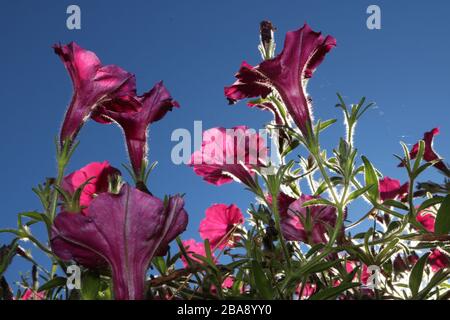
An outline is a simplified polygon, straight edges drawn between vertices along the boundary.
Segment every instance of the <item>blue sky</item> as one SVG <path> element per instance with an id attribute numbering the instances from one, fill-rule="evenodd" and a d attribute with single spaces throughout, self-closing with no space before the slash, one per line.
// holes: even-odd
<path id="1" fill-rule="evenodd" d="M 340 92 L 348 102 L 357 102 L 362 95 L 377 103 L 377 108 L 368 112 L 358 125 L 356 143 L 360 153 L 365 154 L 384 174 L 404 180 L 405 173 L 396 167 L 397 162 L 391 154 L 401 152 L 399 140 L 412 144 L 426 131 L 439 125 L 442 134 L 435 139 L 435 147 L 444 158 L 450 156 L 450 128 L 448 103 L 450 99 L 449 18 L 450 3 L 436 0 L 429 4 L 407 1 L 235 1 L 209 1 L 203 0 L 181 1 L 27 1 L 17 0 L 0 3 L 1 62 L 0 93 L 2 108 L 2 119 L 0 130 L 2 181 L 0 188 L 1 199 L 0 228 L 16 226 L 16 212 L 40 209 L 38 200 L 30 189 L 55 173 L 54 139 L 72 94 L 71 83 L 65 69 L 51 48 L 52 44 L 73 41 L 95 52 L 105 64 L 116 64 L 137 75 L 139 93 L 147 90 L 162 79 L 175 99 L 180 102 L 181 108 L 167 115 L 164 120 L 153 125 L 150 131 L 150 161 L 158 160 L 159 164 L 150 177 L 150 188 L 155 195 L 186 193 L 186 207 L 190 217 L 189 229 L 184 238 L 197 237 L 196 231 L 207 207 L 214 203 L 235 203 L 244 211 L 254 199 L 236 183 L 216 187 L 205 183 L 187 167 L 171 164 L 170 152 L 175 143 L 170 141 L 171 132 L 178 127 L 192 130 L 194 120 L 202 120 L 204 129 L 216 126 L 230 127 L 244 124 L 253 128 L 260 128 L 271 119 L 270 114 L 248 108 L 242 103 L 229 107 L 223 95 L 223 87 L 230 84 L 242 60 L 255 65 L 261 60 L 257 49 L 259 21 L 269 18 L 277 27 L 278 53 L 282 46 L 285 32 L 299 27 L 308 21 L 312 28 L 334 36 L 338 44 L 315 73 L 308 89 L 314 101 L 315 118 L 342 118 L 339 110 L 333 106 L 338 102 L 335 93 Z M 128 161 L 121 132 L 116 126 L 104 126 L 89 121 L 79 136 L 81 143 L 70 165 L 70 172 L 90 162 L 107 160 L 116 167 Z M 73 31 L 66 29 L 66 7 L 71 4 L 80 5 L 82 14 L 82 29 Z M 371 3 L 381 6 L 382 30 L 369 30 L 366 26 L 366 9 Z M 344 131 L 340 121 L 321 138 L 329 153 Z M 17 273 L 29 270 L 29 266 L 18 258 L 7 275 L 9 280 L 17 280 Z M 350 218 L 358 217 L 362 212 L 351 212 Z M 0 244 L 10 238 L 0 234 Z M 429 178 L 438 177 L 434 172 L 429 172 Z"/>

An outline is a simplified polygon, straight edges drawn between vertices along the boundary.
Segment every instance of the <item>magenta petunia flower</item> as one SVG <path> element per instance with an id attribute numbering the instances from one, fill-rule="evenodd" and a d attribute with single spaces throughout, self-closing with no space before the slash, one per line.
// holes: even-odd
<path id="1" fill-rule="evenodd" d="M 123 129 L 130 159 L 134 172 L 137 178 L 141 177 L 143 161 L 145 160 L 147 151 L 147 133 L 149 125 L 154 122 L 158 121 L 164 117 L 164 115 L 174 107 L 179 107 L 179 104 L 173 99 L 168 91 L 164 86 L 162 82 L 159 82 L 148 92 L 141 96 L 120 98 L 103 103 L 96 111 L 92 117 L 95 121 L 102 123 L 108 123 L 115 122 Z M 134 112 L 122 112 L 129 109 L 137 105 L 139 108 Z"/>
<path id="2" fill-rule="evenodd" d="M 24 293 L 20 299 L 21 300 L 45 300 L 45 292 L 36 292 L 31 289 L 27 288 Z"/>
<path id="3" fill-rule="evenodd" d="M 78 46 L 76 43 L 72 42 L 66 45 L 54 45 L 55 52 L 61 59 L 69 73 L 72 80 L 74 93 L 70 104 L 65 116 L 60 135 L 60 140 L 61 144 L 66 140 L 73 141 L 84 123 L 89 117 L 94 109 L 102 103 L 122 96 L 135 95 L 135 77 L 130 73 L 114 65 L 108 65 L 104 66 L 95 54 Z"/>
<path id="4" fill-rule="evenodd" d="M 448 253 L 444 253 L 441 249 L 437 248 L 437 249 L 432 250 L 431 254 L 428 257 L 428 261 L 430 265 L 433 272 L 436 272 L 442 269 L 446 268 L 450 266 L 450 260 L 449 255 Z"/>
<path id="5" fill-rule="evenodd" d="M 424 152 L 423 159 L 428 162 L 441 159 L 441 158 L 435 151 L 433 147 L 433 140 L 435 135 L 439 134 L 439 128 L 434 128 L 430 131 L 424 133 L 423 140 L 425 144 L 425 148 Z M 450 170 L 447 166 L 443 161 L 439 161 L 433 166 L 445 173 L 450 174 Z M 411 159 L 415 159 L 418 153 L 419 143 L 416 143 L 412 148 L 409 154 Z M 404 166 L 404 164 L 400 162 L 399 167 Z"/>
<path id="6" fill-rule="evenodd" d="M 184 203 L 183 199 L 179 196 L 172 197 L 166 202 L 147 194 L 125 184 L 119 194 L 103 193 L 97 196 L 89 205 L 87 215 L 62 212 L 57 215 L 52 228 L 51 246 L 54 253 L 64 261 L 73 260 L 88 268 L 102 268 L 106 266 L 110 267 L 112 274 L 114 294 L 115 299 L 124 300 L 143 299 L 146 273 L 151 261 L 154 256 L 165 255 L 169 242 L 185 230 L 187 225 L 188 217 L 183 207 Z"/>
<path id="7" fill-rule="evenodd" d="M 237 225 L 242 225 L 244 222 L 244 218 L 240 209 L 236 205 L 232 204 L 228 206 L 224 204 L 215 204 L 206 209 L 206 216 L 200 223 L 199 233 L 204 240 L 208 239 L 212 248 L 219 248 L 232 247 L 238 238 L 240 237 L 231 232 Z"/>
<path id="8" fill-rule="evenodd" d="M 233 276 L 230 276 L 226 277 L 222 283 L 222 288 L 227 289 L 231 289 L 233 287 L 234 283 L 235 280 Z"/>
<path id="9" fill-rule="evenodd" d="M 327 239 L 328 229 L 332 228 L 335 226 L 337 218 L 336 208 L 324 205 L 315 205 L 303 207 L 303 203 L 304 203 L 315 198 L 307 195 L 302 195 L 299 199 L 295 201 L 289 206 L 287 216 L 281 218 L 281 229 L 286 240 L 293 241 L 301 241 L 310 244 L 326 243 Z"/>
<path id="10" fill-rule="evenodd" d="M 237 81 L 232 85 L 225 88 L 225 95 L 231 104 L 241 99 L 261 96 L 265 99 L 274 89 L 278 92 L 287 108 L 289 113 L 300 130 L 306 135 L 311 127 L 311 116 L 310 104 L 305 90 L 307 81 L 331 49 L 336 46 L 336 40 L 330 36 L 323 37 L 320 32 L 314 32 L 306 23 L 303 27 L 295 31 L 287 32 L 285 40 L 284 47 L 281 53 L 273 59 L 264 61 L 259 65 L 254 67 L 243 61 L 240 69 L 236 75 Z"/>
<path id="11" fill-rule="evenodd" d="M 435 223 L 436 217 L 434 212 L 428 209 L 426 209 L 417 213 L 416 218 L 417 221 L 421 224 L 422 224 L 424 228 L 428 231 L 433 233 L 435 228 Z"/>
<path id="12" fill-rule="evenodd" d="M 220 288 L 229 290 L 233 287 L 235 279 L 233 276 L 227 276 L 223 281 Z M 217 295 L 217 288 L 215 285 L 211 285 L 210 291 L 212 295 Z M 242 289 L 241 287 L 241 293 L 244 293 Z"/>
<path id="13" fill-rule="evenodd" d="M 252 130 L 244 126 L 239 126 L 227 129 L 220 127 L 207 130 L 203 132 L 203 139 L 201 149 L 193 153 L 189 164 L 197 175 L 202 176 L 205 181 L 215 185 L 221 185 L 227 183 L 232 182 L 234 178 L 249 186 L 254 185 L 252 168 L 258 166 L 263 166 L 267 158 L 267 148 L 265 142 L 262 137 Z"/>
<path id="14" fill-rule="evenodd" d="M 89 180 L 82 190 L 80 198 L 80 205 L 82 208 L 82 213 L 87 215 L 87 208 L 94 197 L 101 193 L 108 191 L 109 177 L 121 174 L 119 170 L 111 166 L 107 160 L 103 162 L 93 162 L 78 170 L 64 177 L 61 186 L 64 190 L 72 194 L 81 186 Z"/>
<path id="15" fill-rule="evenodd" d="M 288 195 L 282 192 L 281 191 L 278 195 L 278 200 L 277 204 L 279 213 L 281 217 L 287 217 L 288 215 L 288 211 L 289 207 L 296 199 L 291 197 Z M 269 204 L 272 205 L 272 197 L 269 193 L 266 197 L 266 198 Z"/>
<path id="16" fill-rule="evenodd" d="M 405 199 L 408 193 L 409 183 L 407 182 L 400 186 L 400 181 L 386 176 L 379 181 L 379 187 L 380 197 L 382 201 L 397 199 Z"/>
<path id="17" fill-rule="evenodd" d="M 299 300 L 305 300 L 309 298 L 316 293 L 317 289 L 317 285 L 309 282 L 306 282 L 304 285 L 301 283 L 298 285 L 295 292 L 298 297 Z M 301 297 L 300 295 L 301 293 Z"/>
<path id="18" fill-rule="evenodd" d="M 393 264 L 394 271 L 397 273 L 401 273 L 412 268 L 419 259 L 418 255 L 414 252 L 407 256 L 406 256 L 398 254 L 394 259 Z"/>
<path id="19" fill-rule="evenodd" d="M 194 262 L 203 263 L 201 260 L 194 256 L 195 255 L 206 257 L 206 251 L 204 243 L 195 241 L 194 239 L 191 239 L 182 241 L 184 247 L 189 258 L 190 259 L 194 261 Z M 186 258 L 182 254 L 181 258 L 182 262 L 185 267 L 186 267 L 190 266 Z M 216 261 L 216 258 L 214 257 L 214 253 L 212 253 L 214 261 Z"/>
<path id="20" fill-rule="evenodd" d="M 361 273 L 360 280 L 363 285 L 366 285 L 371 274 L 368 272 L 368 268 L 366 264 L 355 261 L 346 260 L 346 269 L 347 273 L 351 273 L 356 267 L 361 266 Z M 356 274 L 354 280 L 358 280 L 358 274 Z"/>

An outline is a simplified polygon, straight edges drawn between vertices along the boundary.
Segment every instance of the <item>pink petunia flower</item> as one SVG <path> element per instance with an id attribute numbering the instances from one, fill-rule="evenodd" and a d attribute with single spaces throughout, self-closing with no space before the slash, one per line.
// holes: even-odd
<path id="1" fill-rule="evenodd" d="M 78 46 L 76 43 L 72 42 L 66 45 L 54 45 L 54 52 L 60 57 L 70 75 L 73 85 L 74 92 L 72 100 L 66 113 L 60 134 L 60 141 L 61 146 L 65 140 L 73 141 L 84 123 L 95 109 L 102 103 L 118 97 L 130 95 L 135 95 L 135 77 L 130 73 L 114 65 L 108 65 L 104 66 L 95 54 Z"/>
<path id="2" fill-rule="evenodd" d="M 225 95 L 231 104 L 241 99 L 261 96 L 265 99 L 274 89 L 278 92 L 287 108 L 288 111 L 296 124 L 305 135 L 309 134 L 311 127 L 311 107 L 305 90 L 307 81 L 316 69 L 324 59 L 326 54 L 336 45 L 336 40 L 330 36 L 324 37 L 318 32 L 314 32 L 306 23 L 303 27 L 295 31 L 287 32 L 285 40 L 284 47 L 281 53 L 273 59 L 264 61 L 259 65 L 254 67 L 243 61 L 240 69 L 236 75 L 237 81 L 232 85 L 224 89 Z"/>
<path id="3" fill-rule="evenodd" d="M 361 284 L 366 285 L 371 274 L 368 272 L 368 268 L 365 264 L 354 261 L 347 260 L 346 263 L 346 269 L 347 273 L 351 273 L 356 267 L 361 266 L 361 274 L 360 278 L 358 278 L 358 274 L 356 274 L 354 280 L 360 280 Z"/>
<path id="4" fill-rule="evenodd" d="M 168 244 L 186 229 L 188 217 L 184 207 L 184 200 L 179 196 L 173 196 L 165 203 L 159 199 L 125 184 L 121 187 L 120 194 L 102 193 L 92 200 L 87 211 L 87 215 L 64 212 L 59 213 L 55 219 L 52 227 L 51 242 L 52 251 L 63 261 L 73 260 L 87 268 L 98 269 L 109 266 L 112 274 L 114 298 L 118 300 L 139 300 L 144 298 L 146 273 L 153 257 L 165 255 L 168 249 Z"/>
<path id="5" fill-rule="evenodd" d="M 223 281 L 220 288 L 229 290 L 233 287 L 235 279 L 233 276 L 227 276 Z M 212 295 L 217 295 L 217 288 L 215 285 L 211 285 L 210 291 Z M 241 293 L 243 293 L 242 287 L 241 289 Z"/>
<path id="6" fill-rule="evenodd" d="M 20 299 L 21 300 L 45 300 L 45 292 L 41 291 L 42 292 L 36 292 L 31 289 L 27 288 Z"/>
<path id="7" fill-rule="evenodd" d="M 206 209 L 206 216 L 200 223 L 199 233 L 204 240 L 208 239 L 212 248 L 219 248 L 232 247 L 239 238 L 240 237 L 230 232 L 235 228 L 236 225 L 242 225 L 244 222 L 244 218 L 240 209 L 236 205 L 232 204 L 228 206 L 224 204 L 216 204 Z"/>
<path id="8" fill-rule="evenodd" d="M 441 159 L 441 158 L 435 151 L 433 147 L 433 140 L 435 135 L 439 134 L 439 128 L 434 128 L 430 131 L 424 133 L 423 140 L 425 144 L 425 148 L 424 152 L 423 159 L 428 162 Z M 439 161 L 433 166 L 447 174 L 450 174 L 450 170 L 447 166 L 443 161 Z M 415 159 L 418 153 L 419 147 L 419 143 L 416 143 L 412 148 L 409 155 L 411 159 Z M 404 166 L 404 164 L 400 162 L 399 167 Z"/>
<path id="9" fill-rule="evenodd" d="M 404 200 L 408 193 L 409 183 L 407 182 L 400 186 L 400 181 L 386 176 L 379 181 L 379 185 L 380 197 L 382 201 L 390 200 L 394 200 L 399 198 Z"/>
<path id="10" fill-rule="evenodd" d="M 302 195 L 299 199 L 293 202 L 289 207 L 287 216 L 281 218 L 281 229 L 286 240 L 293 241 L 301 241 L 310 244 L 326 243 L 327 239 L 328 229 L 332 228 L 335 226 L 337 218 L 336 208 L 324 205 L 314 205 L 306 207 L 302 207 L 304 203 L 315 198 L 307 195 Z"/>
<path id="11" fill-rule="evenodd" d="M 309 282 L 306 282 L 304 285 L 301 283 L 298 285 L 295 292 L 298 297 L 299 300 L 305 300 L 309 298 L 314 294 L 316 293 L 317 289 L 317 285 Z"/>
<path id="12" fill-rule="evenodd" d="M 96 195 L 108 191 L 109 180 L 108 179 L 114 175 L 119 175 L 121 174 L 119 170 L 111 166 L 107 160 L 103 162 L 93 162 L 78 170 L 64 177 L 61 186 L 64 190 L 72 194 L 81 186 L 89 180 L 89 182 L 83 187 L 80 198 L 80 205 L 82 208 L 82 213 L 87 215 L 87 208 Z"/>
<path id="13" fill-rule="evenodd" d="M 102 123 L 116 122 L 123 130 L 130 159 L 134 173 L 139 180 L 142 175 L 142 167 L 146 157 L 148 149 L 147 140 L 147 133 L 149 125 L 154 122 L 161 120 L 167 112 L 171 111 L 175 107 L 179 107 L 179 105 L 172 97 L 161 81 L 148 92 L 141 96 L 127 96 L 126 99 L 122 98 L 115 99 L 101 104 L 92 116 L 93 120 Z M 137 107 L 137 111 L 131 112 L 123 112 L 127 110 Z"/>
<path id="14" fill-rule="evenodd" d="M 234 178 L 249 186 L 254 186 L 252 167 L 263 166 L 267 157 L 267 148 L 264 139 L 252 130 L 244 126 L 238 126 L 230 129 L 221 128 L 213 128 L 203 132 L 203 139 L 201 149 L 193 153 L 189 164 L 197 175 L 202 176 L 205 181 L 215 185 L 221 185 L 227 183 L 232 182 Z"/>
<path id="15" fill-rule="evenodd" d="M 195 262 L 203 263 L 201 260 L 194 256 L 194 254 L 201 256 L 206 257 L 206 250 L 203 242 L 196 242 L 193 238 L 188 240 L 181 241 L 184 247 L 189 258 Z M 182 255 L 181 260 L 186 269 L 189 265 L 189 264 L 186 258 Z M 217 259 L 214 257 L 214 253 L 212 253 L 214 261 Z"/>
<path id="16" fill-rule="evenodd" d="M 416 219 L 419 223 L 423 225 L 426 230 L 430 232 L 434 232 L 435 227 L 435 223 L 436 217 L 434 212 L 428 209 L 426 209 L 421 211 L 416 215 Z"/>
<path id="17" fill-rule="evenodd" d="M 433 272 L 436 272 L 440 270 L 445 268 L 450 267 L 450 260 L 449 255 L 448 253 L 444 253 L 441 249 L 437 248 L 437 249 L 432 250 L 431 254 L 428 257 L 428 261 L 430 265 Z"/>

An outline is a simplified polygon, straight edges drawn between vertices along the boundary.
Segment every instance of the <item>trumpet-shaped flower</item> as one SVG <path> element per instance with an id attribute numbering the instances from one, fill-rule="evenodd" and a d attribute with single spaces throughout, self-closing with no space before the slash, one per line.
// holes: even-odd
<path id="1" fill-rule="evenodd" d="M 167 251 L 169 242 L 185 230 L 188 218 L 183 206 L 185 201 L 179 196 L 172 197 L 166 202 L 124 184 L 119 194 L 103 193 L 97 196 L 90 204 L 86 215 L 64 212 L 58 213 L 52 228 L 51 246 L 56 255 L 65 261 L 73 260 L 89 268 L 102 268 L 108 265 L 111 269 L 115 299 L 144 299 L 144 293 L 146 273 L 151 261 L 154 256 L 164 255 Z"/>
<path id="2" fill-rule="evenodd" d="M 409 183 L 407 182 L 401 185 L 399 180 L 393 179 L 389 177 L 385 177 L 379 181 L 379 185 L 380 197 L 382 201 L 397 199 L 399 198 L 403 200 L 408 193 Z"/>
<path id="3" fill-rule="evenodd" d="M 433 147 L 433 141 L 435 136 L 439 134 L 439 128 L 434 128 L 430 131 L 424 133 L 423 140 L 425 144 L 425 148 L 424 152 L 423 159 L 428 162 L 433 161 L 438 161 L 434 165 L 434 167 L 440 170 L 445 173 L 450 175 L 450 170 L 447 166 L 441 159 L 441 158 L 435 151 Z M 419 143 L 416 143 L 412 148 L 409 155 L 411 159 L 416 159 L 419 149 Z M 404 164 L 400 162 L 399 166 L 404 166 Z"/>
<path id="4" fill-rule="evenodd" d="M 261 96 L 263 98 L 267 97 L 270 93 L 276 90 L 281 97 L 289 113 L 296 124 L 305 135 L 309 134 L 311 127 L 311 120 L 312 116 L 310 108 L 310 102 L 307 97 L 306 88 L 307 80 L 312 77 L 312 74 L 324 59 L 326 54 L 336 45 L 336 40 L 330 36 L 323 37 L 320 32 L 314 32 L 306 23 L 303 27 L 295 31 L 287 32 L 285 40 L 284 47 L 281 53 L 273 59 L 266 60 L 254 67 L 243 61 L 240 69 L 236 75 L 237 81 L 232 85 L 225 88 L 225 95 L 231 104 L 241 99 Z"/>
<path id="5" fill-rule="evenodd" d="M 135 95 L 135 77 L 130 73 L 114 65 L 108 65 L 104 66 L 95 54 L 78 46 L 76 43 L 72 42 L 66 45 L 54 45 L 55 52 L 61 59 L 70 75 L 73 85 L 74 93 L 64 119 L 60 134 L 60 141 L 61 145 L 67 140 L 73 141 L 84 123 L 88 119 L 91 114 L 100 104 L 122 96 Z"/>
<path id="6" fill-rule="evenodd" d="M 117 99 L 102 104 L 93 115 L 94 120 L 101 123 L 109 123 L 114 122 L 118 124 L 123 130 L 130 159 L 134 173 L 138 179 L 142 176 L 143 163 L 145 162 L 148 147 L 147 142 L 147 133 L 149 125 L 154 122 L 158 121 L 164 117 L 164 115 L 174 107 L 179 107 L 179 105 L 172 97 L 161 81 L 148 92 L 141 96 L 131 97 L 124 99 Z M 122 112 L 137 105 L 138 107 L 137 111 L 133 112 Z"/>

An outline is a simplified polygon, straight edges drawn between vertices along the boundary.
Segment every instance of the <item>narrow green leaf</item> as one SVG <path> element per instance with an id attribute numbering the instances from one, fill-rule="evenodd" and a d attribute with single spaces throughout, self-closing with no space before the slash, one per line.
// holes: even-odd
<path id="1" fill-rule="evenodd" d="M 55 277 L 39 287 L 38 292 L 42 291 L 46 291 L 51 289 L 63 286 L 65 286 L 67 281 L 67 278 L 63 277 Z"/>
<path id="2" fill-rule="evenodd" d="M 383 205 L 389 207 L 393 207 L 404 210 L 408 211 L 409 209 L 409 207 L 403 203 L 399 201 L 391 199 L 389 199 L 385 201 L 384 200 Z"/>
<path id="3" fill-rule="evenodd" d="M 450 195 L 447 195 L 444 200 L 441 204 L 436 216 L 435 229 L 434 233 L 440 235 L 444 234 L 448 234 L 450 231 Z"/>
<path id="4" fill-rule="evenodd" d="M 417 212 L 419 212 L 431 206 L 433 206 L 440 203 L 444 201 L 444 199 L 446 198 L 437 196 L 426 200 L 417 208 Z"/>
<path id="5" fill-rule="evenodd" d="M 373 185 L 367 185 L 362 188 L 354 191 L 349 195 L 346 201 L 347 203 L 352 201 L 356 199 L 363 194 L 368 191 L 375 186 Z"/>
<path id="6" fill-rule="evenodd" d="M 335 204 L 328 200 L 323 198 L 319 198 L 321 199 L 313 199 L 305 202 L 301 205 L 304 207 L 315 205 L 324 205 L 335 206 Z"/>
<path id="7" fill-rule="evenodd" d="M 359 283 L 342 283 L 342 284 L 336 287 L 328 288 L 320 290 L 319 292 L 313 295 L 310 299 L 311 300 L 322 300 L 333 299 L 337 297 L 340 293 L 344 292 L 349 289 L 356 287 L 360 285 Z"/>
<path id="8" fill-rule="evenodd" d="M 98 299 L 98 297 L 101 287 L 101 279 L 99 275 L 94 272 L 90 271 L 88 271 L 83 274 L 81 278 L 81 295 L 83 300 L 94 300 Z"/>
<path id="9" fill-rule="evenodd" d="M 426 253 L 417 261 L 412 270 L 409 279 L 409 286 L 414 297 L 415 296 L 416 296 L 419 290 L 423 275 L 424 268 L 426 264 L 428 257 L 430 253 Z"/>
<path id="10" fill-rule="evenodd" d="M 338 120 L 335 119 L 330 119 L 320 123 L 319 131 L 322 131 L 328 127 L 333 124 Z"/>
<path id="11" fill-rule="evenodd" d="M 0 279 L 6 270 L 12 261 L 12 260 L 16 253 L 16 249 L 18 246 L 18 240 L 16 239 L 9 245 L 0 247 Z"/>
<path id="12" fill-rule="evenodd" d="M 272 291 L 273 293 L 272 287 L 269 281 L 266 277 L 264 272 L 260 264 L 255 260 L 253 260 L 252 263 L 252 273 L 255 283 L 257 289 L 263 298 L 269 300 L 273 298 Z"/>
<path id="13" fill-rule="evenodd" d="M 367 191 L 368 195 L 373 199 L 371 200 L 377 201 L 379 198 L 379 185 L 378 176 L 374 168 L 368 159 L 364 156 L 362 156 L 362 158 L 364 165 L 365 181 L 365 185 L 374 185 L 374 187 Z"/>

